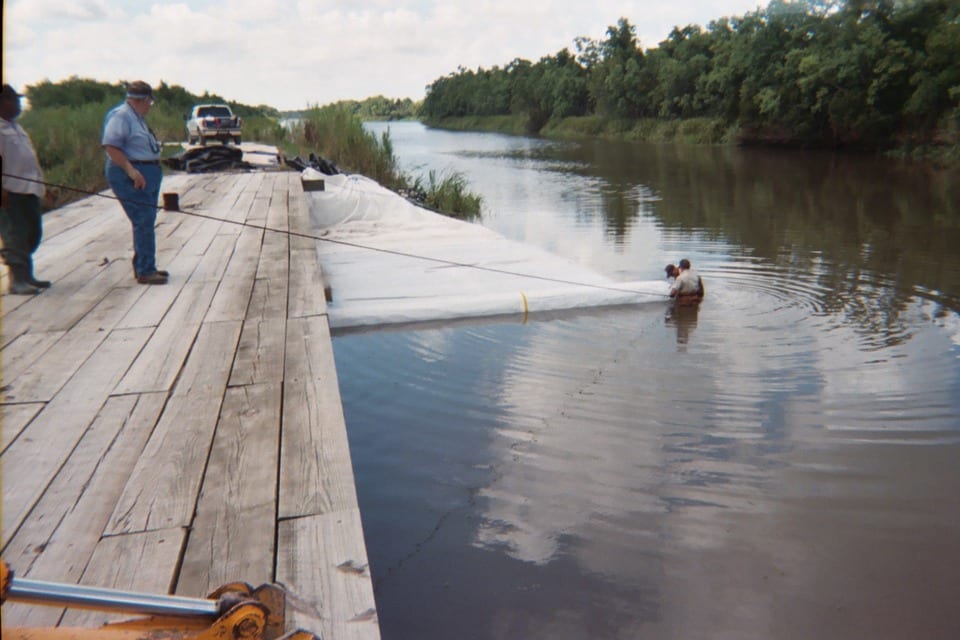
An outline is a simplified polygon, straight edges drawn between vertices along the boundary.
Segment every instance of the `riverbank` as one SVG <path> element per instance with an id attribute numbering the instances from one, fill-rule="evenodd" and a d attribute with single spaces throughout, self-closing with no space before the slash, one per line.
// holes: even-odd
<path id="1" fill-rule="evenodd" d="M 435 128 L 458 131 L 479 131 L 521 135 L 530 135 L 559 140 L 587 139 L 592 138 L 633 142 L 732 145 L 780 148 L 794 146 L 773 137 L 756 133 L 748 135 L 736 127 L 726 125 L 720 118 L 695 118 L 680 120 L 607 118 L 599 116 L 581 116 L 550 120 L 538 131 L 530 131 L 528 118 L 523 115 L 471 116 L 423 120 L 424 125 Z M 960 131 L 942 131 L 929 143 L 903 142 L 899 147 L 880 152 L 891 157 L 929 162 L 940 168 L 960 169 Z"/>

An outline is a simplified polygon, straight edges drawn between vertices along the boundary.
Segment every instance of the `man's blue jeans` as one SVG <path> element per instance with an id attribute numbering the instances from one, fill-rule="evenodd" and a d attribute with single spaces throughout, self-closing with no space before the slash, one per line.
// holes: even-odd
<path id="1" fill-rule="evenodd" d="M 105 172 L 108 183 L 121 204 L 132 225 L 134 252 L 133 268 L 137 276 L 145 276 L 153 273 L 157 270 L 156 261 L 156 252 L 155 227 L 162 176 L 162 171 L 159 165 L 145 164 L 134 164 L 146 180 L 147 184 L 143 190 L 135 189 L 133 182 L 120 167 L 108 161 Z"/>

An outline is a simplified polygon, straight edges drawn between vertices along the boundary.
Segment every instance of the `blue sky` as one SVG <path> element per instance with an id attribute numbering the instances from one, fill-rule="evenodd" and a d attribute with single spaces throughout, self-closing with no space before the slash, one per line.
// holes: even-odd
<path id="1" fill-rule="evenodd" d="M 502 66 L 519 57 L 533 61 L 573 45 L 577 36 L 602 40 L 608 27 L 624 16 L 634 25 L 643 48 L 655 47 L 675 26 L 702 25 L 722 16 L 738 16 L 767 5 L 765 0 L 596 0 L 525 2 L 518 0 L 429 1 L 425 0 L 204 0 L 185 2 L 114 0 L 8 0 L 3 3 L 3 79 L 19 90 L 46 79 L 54 82 L 74 76 L 112 82 L 141 79 L 155 86 L 162 80 L 197 93 L 209 91 L 246 104 L 266 104 L 287 110 L 344 99 L 360 99 L 379 94 L 394 98 L 422 99 L 427 84 L 461 66 L 468 68 Z"/>

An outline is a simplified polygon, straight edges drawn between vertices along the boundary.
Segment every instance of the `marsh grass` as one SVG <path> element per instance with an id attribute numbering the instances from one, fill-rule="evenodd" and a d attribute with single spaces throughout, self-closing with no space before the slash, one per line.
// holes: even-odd
<path id="1" fill-rule="evenodd" d="M 414 181 L 413 190 L 425 193 L 423 204 L 428 208 L 442 212 L 446 212 L 455 217 L 462 219 L 474 219 L 480 216 L 482 203 L 482 197 L 469 191 L 467 180 L 460 172 L 443 172 L 439 173 L 434 170 L 430 170 L 425 179 L 421 176 Z"/>
<path id="2" fill-rule="evenodd" d="M 364 129 L 361 119 L 341 105 L 310 109 L 296 126 L 286 127 L 277 119 L 265 116 L 246 117 L 243 121 L 243 140 L 277 145 L 289 157 L 296 155 L 306 157 L 312 152 L 331 160 L 344 172 L 362 174 L 393 190 L 409 189 L 419 182 L 426 193 L 424 203 L 444 213 L 468 217 L 480 215 L 480 196 L 468 192 L 466 180 L 461 174 L 430 175 L 425 182 L 400 172 L 388 131 L 379 138 Z M 105 114 L 119 102 L 112 98 L 103 102 L 30 110 L 22 114 L 19 121 L 32 138 L 47 183 L 57 186 L 47 187 L 53 197 L 44 208 L 56 208 L 107 188 L 104 172 L 105 155 L 100 144 L 103 121 Z M 179 153 L 186 138 L 185 122 L 180 109 L 158 100 L 145 119 L 163 144 L 162 157 Z"/>
<path id="3" fill-rule="evenodd" d="M 290 128 L 288 137 L 278 144 L 289 154 L 306 157 L 312 152 L 331 161 L 344 172 L 362 174 L 395 191 L 419 193 L 422 204 L 439 212 L 456 217 L 471 219 L 481 215 L 482 197 L 470 192 L 465 176 L 459 172 L 430 173 L 425 177 L 413 177 L 399 169 L 388 130 L 379 137 L 364 128 L 360 118 L 341 105 L 310 109 L 298 123 Z"/>

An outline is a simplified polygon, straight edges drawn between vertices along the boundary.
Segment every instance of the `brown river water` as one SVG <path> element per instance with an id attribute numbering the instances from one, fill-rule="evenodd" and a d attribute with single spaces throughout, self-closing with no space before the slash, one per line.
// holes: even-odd
<path id="1" fill-rule="evenodd" d="M 492 134 L 441 132 L 411 122 L 388 125 L 398 158 L 412 172 L 460 170 L 485 200 L 482 224 L 623 281 L 661 279 L 664 264 L 688 257 L 704 278 L 708 295 L 699 310 L 672 311 L 666 303 L 336 335 L 334 348 L 383 639 L 699 639 L 960 638 L 960 241 L 959 175 L 869 157 L 602 142 L 562 143 Z"/>

